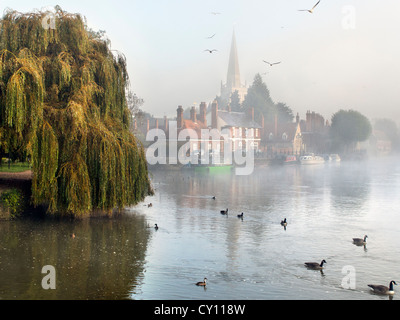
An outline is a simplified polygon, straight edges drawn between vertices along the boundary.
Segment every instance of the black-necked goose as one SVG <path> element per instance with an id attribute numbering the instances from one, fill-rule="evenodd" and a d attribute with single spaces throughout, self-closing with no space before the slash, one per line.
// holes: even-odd
<path id="1" fill-rule="evenodd" d="M 353 238 L 353 243 L 360 246 L 365 245 L 366 245 L 368 236 L 366 234 L 365 237 L 363 239 L 359 238 Z"/>
<path id="2" fill-rule="evenodd" d="M 389 285 L 389 287 L 387 287 L 383 285 L 368 285 L 368 287 L 370 287 L 374 293 L 388 295 L 393 295 L 394 293 L 394 286 L 392 285 L 396 285 L 398 284 L 394 281 L 391 281 Z"/>
<path id="3" fill-rule="evenodd" d="M 155 230 L 158 231 L 159 229 L 158 225 L 156 223 L 155 225 Z"/>
<path id="4" fill-rule="evenodd" d="M 305 263 L 305 266 L 310 269 L 317 270 L 322 270 L 324 266 L 327 262 L 325 260 L 321 260 L 323 261 L 319 264 L 315 262 L 309 262 Z"/>
<path id="5" fill-rule="evenodd" d="M 209 279 L 205 278 L 203 282 L 200 282 L 196 283 L 196 286 L 200 286 L 205 287 L 207 286 L 207 280 Z"/>
<path id="6" fill-rule="evenodd" d="M 243 219 L 244 217 L 244 213 L 242 213 L 236 217 L 240 218 L 238 219 Z"/>
<path id="7" fill-rule="evenodd" d="M 288 225 L 286 217 L 282 222 L 281 220 L 281 225 L 285 227 Z"/>
<path id="8" fill-rule="evenodd" d="M 223 215 L 228 215 L 229 209 L 225 209 L 227 210 L 222 210 L 221 213 Z"/>

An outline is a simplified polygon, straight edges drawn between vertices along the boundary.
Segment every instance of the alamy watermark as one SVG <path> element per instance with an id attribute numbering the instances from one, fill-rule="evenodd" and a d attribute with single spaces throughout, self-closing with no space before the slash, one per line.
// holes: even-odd
<path id="1" fill-rule="evenodd" d="M 42 26 L 45 30 L 49 30 L 50 29 L 55 30 L 56 28 L 56 14 L 49 9 L 47 9 L 46 14 L 42 20 Z"/>
<path id="2" fill-rule="evenodd" d="M 342 8 L 343 19 L 342 17 L 342 28 L 346 30 L 352 30 L 356 28 L 356 8 L 352 5 L 347 5 Z"/>
<path id="3" fill-rule="evenodd" d="M 345 266 L 342 270 L 342 274 L 345 275 L 342 281 L 341 285 L 343 289 L 351 290 L 355 290 L 356 288 L 356 271 L 355 267 L 351 266 Z"/>
<path id="4" fill-rule="evenodd" d="M 52 265 L 47 265 L 42 268 L 42 274 L 46 274 L 47 275 L 43 277 L 41 284 L 43 289 L 46 290 L 56 290 L 56 272 L 55 267 L 51 266 Z"/>
<path id="5" fill-rule="evenodd" d="M 220 131 L 216 129 L 202 129 L 201 132 L 191 129 L 180 130 L 178 134 L 177 122 L 170 122 L 169 137 L 162 129 L 153 129 L 148 132 L 146 139 L 147 142 L 154 142 L 147 150 L 146 156 L 147 160 L 150 165 L 155 165 L 159 164 L 164 165 L 168 164 L 173 165 L 179 164 L 184 165 L 236 165 L 236 175 L 244 176 L 252 174 L 254 170 L 255 156 L 255 140 L 249 133 L 244 137 L 233 138 L 230 129 L 224 129 Z"/>

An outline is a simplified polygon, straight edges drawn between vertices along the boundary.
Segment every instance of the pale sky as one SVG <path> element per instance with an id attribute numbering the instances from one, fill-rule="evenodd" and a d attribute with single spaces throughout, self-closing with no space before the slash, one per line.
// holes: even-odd
<path id="1" fill-rule="evenodd" d="M 243 84 L 251 85 L 256 73 L 262 74 L 275 102 L 284 102 L 303 118 L 308 110 L 314 111 L 329 119 L 340 109 L 354 109 L 373 119 L 379 117 L 391 118 L 400 124 L 400 0 L 321 0 L 313 14 L 297 11 L 301 9 L 311 9 L 318 0 L 130 0 L 98 1 L 88 0 L 61 0 L 54 2 L 35 0 L 0 0 L 1 11 L 8 7 L 23 12 L 60 5 L 65 10 L 72 13 L 79 13 L 86 17 L 89 25 L 96 30 L 105 30 L 112 44 L 112 48 L 125 54 L 133 91 L 145 101 L 144 110 L 158 117 L 175 116 L 177 107 L 181 105 L 185 108 L 205 102 L 211 102 L 220 92 L 221 81 L 226 82 L 229 54 L 233 30 L 235 29 Z M 283 62 L 271 68 L 262 61 Z M 206 53 L 205 49 L 218 49 L 215 54 Z M 213 39 L 206 39 L 214 34 Z"/>

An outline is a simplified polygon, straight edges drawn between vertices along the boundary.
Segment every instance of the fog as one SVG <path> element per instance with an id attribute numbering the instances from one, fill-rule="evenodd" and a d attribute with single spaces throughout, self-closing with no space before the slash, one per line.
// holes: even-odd
<path id="1" fill-rule="evenodd" d="M 187 1 L 180 0 L 122 1 L 59 1 L 53 4 L 37 0 L 1 1 L 2 10 L 8 7 L 23 12 L 58 4 L 66 11 L 84 14 L 90 27 L 96 30 L 105 30 L 112 43 L 112 48 L 126 54 L 133 92 L 146 101 L 142 109 L 156 116 L 175 116 L 177 106 L 191 107 L 194 103 L 210 102 L 220 93 L 221 81 L 225 84 L 233 29 L 236 34 L 242 83 L 249 86 L 257 73 L 261 73 L 275 102 L 284 102 L 304 118 L 307 110 L 316 111 L 328 119 L 339 109 L 356 109 L 372 119 L 386 117 L 399 123 L 400 115 L 400 75 L 400 48 L 398 37 L 400 26 L 400 3 L 395 0 L 351 0 L 321 1 L 312 14 L 297 10 L 312 8 L 317 1 L 309 0 L 263 1 L 259 0 Z M 262 60 L 283 61 L 280 66 L 268 67 Z M 205 49 L 218 49 L 212 55 Z"/>

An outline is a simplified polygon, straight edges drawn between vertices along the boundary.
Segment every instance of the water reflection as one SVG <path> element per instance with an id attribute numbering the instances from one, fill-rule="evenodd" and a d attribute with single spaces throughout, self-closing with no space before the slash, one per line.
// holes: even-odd
<path id="1" fill-rule="evenodd" d="M 366 283 L 397 277 L 396 267 L 399 263 L 398 230 L 399 218 L 400 166 L 396 160 L 389 170 L 386 165 L 369 165 L 356 167 L 343 163 L 339 166 L 294 167 L 270 167 L 258 169 L 250 176 L 199 174 L 185 172 L 153 171 L 153 182 L 156 194 L 135 208 L 131 214 L 116 220 L 91 220 L 78 223 L 42 222 L 24 222 L 0 223 L 0 299 L 207 299 L 359 299 L 382 298 L 368 293 Z M 39 287 L 42 279 L 41 268 L 45 265 L 55 265 L 57 272 L 57 291 L 47 293 Z M 343 267 L 352 265 L 357 272 L 357 289 L 345 290 L 340 287 Z M 311 272 L 304 267 L 303 261 L 317 261 L 324 256 L 329 264 L 322 272 Z M 352 244 L 352 237 L 367 235 L 371 236 L 368 247 L 358 248 Z M 207 290 L 196 289 L 195 282 L 204 277 L 210 278 Z M 223 216 L 220 212 L 229 207 L 229 216 Z M 285 217 L 289 223 L 286 228 L 280 224 Z"/>
<path id="2" fill-rule="evenodd" d="M 78 300 L 86 299 L 93 300 L 119 300 L 129 298 L 131 292 L 135 291 L 143 276 L 146 250 L 151 232 L 146 227 L 145 217 L 133 214 L 113 220 L 103 219 L 95 219 L 72 223 L 56 221 L 30 221 L 0 222 L 0 299 L 13 300 L 49 299 Z M 41 286 L 42 277 L 41 270 L 46 265 L 54 266 L 56 270 L 56 290 L 43 290 Z M 75 238 L 71 237 L 74 233 Z"/>
<path id="3" fill-rule="evenodd" d="M 342 163 L 341 166 L 330 172 L 332 203 L 332 207 L 337 210 L 337 213 L 348 214 L 345 208 L 350 209 L 355 213 L 361 213 L 367 200 L 368 200 L 371 190 L 371 169 L 367 163 L 351 163 Z"/>

